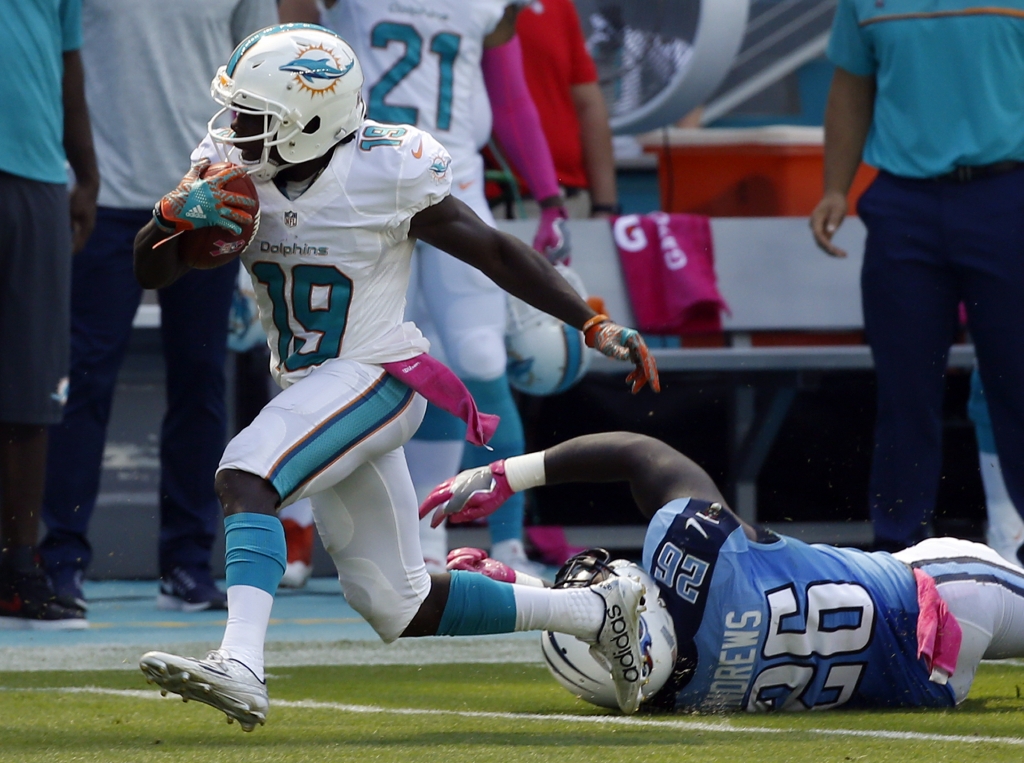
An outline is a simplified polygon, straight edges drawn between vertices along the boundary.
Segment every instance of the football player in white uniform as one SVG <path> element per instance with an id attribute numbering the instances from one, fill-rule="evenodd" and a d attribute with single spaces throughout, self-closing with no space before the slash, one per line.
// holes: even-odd
<path id="1" fill-rule="evenodd" d="M 151 651 L 139 666 L 161 688 L 217 707 L 248 730 L 264 722 L 269 705 L 263 671 L 263 647 L 274 595 L 285 568 L 285 538 L 276 510 L 301 498 L 311 497 L 319 533 L 335 563 L 347 601 L 389 642 L 401 636 L 481 634 L 545 628 L 577 635 L 620 666 L 617 675 L 622 708 L 631 712 L 639 702 L 636 642 L 644 585 L 628 578 L 578 591 L 518 588 L 469 573 L 427 575 L 419 543 L 416 498 L 402 448 L 421 422 L 428 397 L 467 418 L 473 437 L 484 431 L 471 398 L 452 373 L 424 353 L 430 347 L 414 324 L 402 322 L 414 242 L 424 240 L 475 266 L 509 292 L 583 330 L 591 347 L 636 365 L 627 378 L 636 392 L 648 382 L 658 390 L 657 370 L 639 334 L 594 313 L 536 251 L 483 223 L 466 205 L 450 194 L 451 157 L 429 134 L 414 127 L 386 125 L 364 119 L 361 66 L 350 47 L 339 36 L 315 25 L 294 24 L 267 28 L 242 42 L 212 82 L 214 96 L 232 118 L 230 129 L 216 129 L 192 158 L 200 159 L 180 185 L 161 200 L 135 241 L 135 275 L 147 289 L 168 285 L 188 269 L 179 256 L 179 232 L 215 225 L 233 230 L 249 219 L 253 201 L 224 189 L 242 168 L 201 176 L 215 144 L 228 147 L 228 158 L 244 164 L 257 183 L 261 224 L 241 258 L 251 276 L 272 355 L 272 374 L 284 388 L 226 447 L 215 485 L 224 510 L 229 615 L 221 647 L 201 660 Z M 531 479 L 527 472 L 507 474 L 515 485 Z"/>
<path id="2" fill-rule="evenodd" d="M 352 45 L 363 67 L 368 116 L 379 122 L 415 125 L 435 135 L 452 156 L 452 194 L 470 206 L 483 221 L 495 225 L 484 191 L 484 167 L 480 152 L 494 130 L 503 148 L 544 209 L 533 247 L 555 260 L 568 255 L 568 241 L 561 223 L 567 218 L 547 142 L 525 81 L 518 39 L 514 38 L 516 16 L 524 0 L 435 0 L 427 6 L 371 0 L 326 0 L 318 10 L 323 25 L 337 32 Z M 434 351 L 465 382 L 484 410 L 500 415 L 501 425 L 490 443 L 493 453 L 477 447 L 464 455 L 460 422 L 433 406 L 406 451 L 418 495 L 422 499 L 433 486 L 465 466 L 484 465 L 495 457 L 522 454 L 524 445 L 523 427 L 506 379 L 506 294 L 477 270 L 420 241 L 407 313 L 431 339 Z M 539 574 L 539 566 L 527 560 L 523 548 L 524 499 L 518 494 L 489 519 L 493 557 L 521 570 Z M 433 530 L 423 522 L 420 536 L 429 567 L 443 571 L 448 545 L 443 525 Z M 291 1 L 281 5 L 282 20 L 316 19 L 317 3 Z"/>

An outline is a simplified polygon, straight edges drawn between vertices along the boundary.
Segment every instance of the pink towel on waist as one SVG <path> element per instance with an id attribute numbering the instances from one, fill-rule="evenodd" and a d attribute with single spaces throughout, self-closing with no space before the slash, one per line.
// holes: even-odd
<path id="1" fill-rule="evenodd" d="M 467 425 L 466 440 L 475 445 L 485 445 L 494 434 L 500 420 L 497 415 L 480 413 L 472 396 L 466 387 L 450 369 L 438 360 L 424 353 L 405 360 L 381 364 L 385 371 L 421 395 L 431 403 L 463 420 Z"/>
<path id="2" fill-rule="evenodd" d="M 944 685 L 949 677 L 955 672 L 962 639 L 962 629 L 939 594 L 933 578 L 919 569 L 914 569 L 919 609 L 917 628 L 918 648 L 918 657 L 924 657 L 926 666 L 931 673 L 931 680 Z"/>
<path id="3" fill-rule="evenodd" d="M 654 333 L 671 334 L 721 331 L 721 310 L 729 310 L 718 290 L 714 266 L 714 256 L 710 220 L 705 216 L 656 212 L 645 215 L 627 215 L 616 218 L 613 224 L 614 237 L 638 329 Z"/>

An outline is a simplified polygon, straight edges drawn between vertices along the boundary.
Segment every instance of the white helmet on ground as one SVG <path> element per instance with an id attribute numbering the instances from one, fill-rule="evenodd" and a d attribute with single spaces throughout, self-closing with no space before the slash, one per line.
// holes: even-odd
<path id="1" fill-rule="evenodd" d="M 654 580 L 639 566 L 625 560 L 607 561 L 610 555 L 603 549 L 591 549 L 575 556 L 559 571 L 554 587 L 585 587 L 602 580 L 613 573 L 641 579 L 647 589 L 647 609 L 640 617 L 640 641 L 644 657 L 646 674 L 650 677 L 642 691 L 643 702 L 650 699 L 663 687 L 675 668 L 678 646 L 673 622 Z M 612 709 L 619 708 L 612 676 L 590 653 L 590 645 L 572 636 L 544 631 L 541 645 L 547 667 L 557 681 L 574 695 L 592 704 Z"/>
<path id="2" fill-rule="evenodd" d="M 590 362 L 590 352 L 580 331 L 514 297 L 508 296 L 508 315 L 505 341 L 508 358 L 507 373 L 510 385 L 516 390 L 533 395 L 543 396 L 561 393 L 576 384 L 587 372 Z M 577 274 L 565 265 L 558 264 L 554 267 L 584 299 L 587 295 L 582 281 Z"/>
<path id="3" fill-rule="evenodd" d="M 270 27 L 252 34 L 238 45 L 226 65 L 220 68 L 211 85 L 212 96 L 222 107 L 207 124 L 211 135 L 219 143 L 231 144 L 263 139 L 264 147 L 261 159 L 250 165 L 250 173 L 258 180 L 270 180 L 280 168 L 269 156 L 274 146 L 285 163 L 296 164 L 320 157 L 341 140 L 358 129 L 365 116 L 365 107 L 360 92 L 364 80 L 361 67 L 351 47 L 337 34 L 317 25 L 296 23 Z M 264 116 L 264 131 L 258 136 L 239 138 L 229 129 L 215 127 L 217 120 L 231 111 Z"/>

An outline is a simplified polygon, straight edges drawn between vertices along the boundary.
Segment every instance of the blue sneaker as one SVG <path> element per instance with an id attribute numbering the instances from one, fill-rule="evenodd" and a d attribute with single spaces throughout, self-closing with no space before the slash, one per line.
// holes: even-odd
<path id="1" fill-rule="evenodd" d="M 57 603 L 67 608 L 78 608 L 84 612 L 89 608 L 83 592 L 84 570 L 67 565 L 61 565 L 51 570 L 47 570 L 48 576 L 53 587 Z"/>
<path id="2" fill-rule="evenodd" d="M 157 602 L 157 609 L 190 612 L 195 612 L 207 610 L 227 610 L 227 597 L 214 583 L 208 572 L 195 570 L 189 571 L 182 567 L 175 567 L 162 577 Z"/>

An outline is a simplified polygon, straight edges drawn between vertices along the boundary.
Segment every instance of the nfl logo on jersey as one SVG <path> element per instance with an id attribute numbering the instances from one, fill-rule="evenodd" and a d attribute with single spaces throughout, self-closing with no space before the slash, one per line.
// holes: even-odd
<path id="1" fill-rule="evenodd" d="M 296 227 L 297 223 L 297 213 L 293 211 L 285 211 L 284 214 L 284 220 L 286 227 L 292 228 Z"/>

